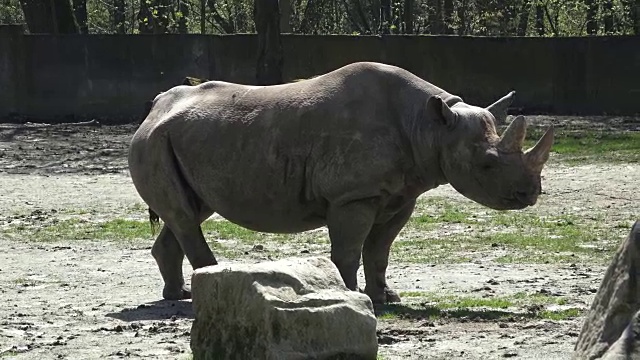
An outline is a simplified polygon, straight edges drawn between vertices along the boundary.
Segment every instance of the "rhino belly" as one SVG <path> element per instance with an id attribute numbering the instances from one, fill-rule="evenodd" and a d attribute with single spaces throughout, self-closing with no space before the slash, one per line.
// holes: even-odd
<path id="1" fill-rule="evenodd" d="M 217 207 L 216 212 L 223 217 L 231 222 L 251 230 L 263 232 L 276 233 L 295 233 L 315 229 L 325 225 L 326 223 L 324 215 L 308 206 L 304 206 L 299 204 L 284 204 L 280 203 L 275 205 L 267 201 L 260 201 L 263 199 L 254 199 L 249 202 L 233 200 L 224 200 L 218 199 L 218 203 L 210 205 Z"/>
<path id="2" fill-rule="evenodd" d="M 314 229 L 325 225 L 326 206 L 320 202 L 312 199 L 305 198 L 301 185 L 281 182 L 276 177 L 265 174 L 253 174 L 245 168 L 245 176 L 222 179 L 218 176 L 217 180 L 193 184 L 193 188 L 201 200 L 211 209 L 226 219 L 236 224 L 255 231 L 275 233 L 294 233 Z M 216 179 L 212 174 L 208 179 Z"/>

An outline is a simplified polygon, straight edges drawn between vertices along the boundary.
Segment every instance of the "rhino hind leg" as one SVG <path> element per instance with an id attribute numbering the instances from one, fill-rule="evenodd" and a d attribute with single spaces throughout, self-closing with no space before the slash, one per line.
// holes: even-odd
<path id="1" fill-rule="evenodd" d="M 130 151 L 130 160 L 135 166 L 130 166 L 132 178 L 140 195 L 150 208 L 150 216 L 155 213 L 165 223 L 153 247 L 152 252 L 165 283 L 163 294 L 166 299 L 177 299 L 190 297 L 190 293 L 184 285 L 182 270 L 182 262 L 185 255 L 194 269 L 218 264 L 204 237 L 200 224 L 215 211 L 208 208 L 192 189 L 182 172 L 170 142 L 162 132 L 158 132 L 145 143 L 136 145 L 135 140 Z"/>
<path id="2" fill-rule="evenodd" d="M 340 206 L 332 207 L 328 210 L 327 222 L 331 244 L 331 259 L 338 269 L 347 288 L 357 291 L 357 271 L 359 266 L 363 244 L 373 224 L 375 218 L 376 208 L 369 199 L 364 201 L 352 202 L 348 204 Z"/>
<path id="3" fill-rule="evenodd" d="M 384 223 L 374 225 L 364 244 L 363 253 L 363 263 L 366 282 L 365 292 L 371 299 L 374 304 L 397 303 L 401 301 L 400 296 L 393 290 L 389 288 L 386 282 L 386 272 L 391 245 L 399 233 L 410 218 L 415 206 L 415 200 L 412 203 L 408 204 L 388 221 Z"/>
<path id="4" fill-rule="evenodd" d="M 152 254 L 158 266 L 165 284 L 163 291 L 163 298 L 167 300 L 178 300 L 191 298 L 191 293 L 189 288 L 185 286 L 182 268 L 184 253 L 175 236 L 168 227 L 164 225 L 152 248 Z"/>

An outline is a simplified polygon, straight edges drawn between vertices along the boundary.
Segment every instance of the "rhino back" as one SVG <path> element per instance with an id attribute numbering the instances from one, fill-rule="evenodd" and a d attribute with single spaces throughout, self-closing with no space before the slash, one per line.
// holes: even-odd
<path id="1" fill-rule="evenodd" d="M 167 132 L 184 177 L 203 202 L 229 220 L 255 230 L 279 232 L 295 232 L 322 226 L 328 204 L 346 202 L 360 198 L 400 194 L 405 186 L 405 176 L 412 166 L 410 137 L 405 133 L 429 96 L 446 92 L 396 68 L 365 64 L 359 68 L 343 68 L 307 81 L 268 87 L 247 86 L 220 82 L 210 82 L 194 87 L 176 87 L 157 100 L 150 117 L 154 114 Z"/>

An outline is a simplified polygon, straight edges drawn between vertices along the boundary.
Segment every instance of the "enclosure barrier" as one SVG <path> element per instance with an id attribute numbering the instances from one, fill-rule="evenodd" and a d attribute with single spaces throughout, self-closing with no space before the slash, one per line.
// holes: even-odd
<path id="1" fill-rule="evenodd" d="M 514 89 L 518 92 L 514 112 L 593 115 L 634 115 L 640 113 L 640 36 L 604 36 L 560 38 L 511 37 L 409 36 L 342 36 L 282 35 L 285 80 L 304 78 L 323 73 L 355 61 L 377 61 L 400 66 L 474 104 L 486 105 Z M 149 35 L 25 35 L 21 26 L 0 26 L 0 119 L 10 121 L 18 115 L 37 120 L 70 120 L 92 118 L 108 119 L 113 122 L 137 120 L 144 109 L 144 104 L 158 93 L 182 82 L 185 75 L 250 84 L 255 82 L 257 37 L 253 34 L 223 35 L 171 34 Z"/>

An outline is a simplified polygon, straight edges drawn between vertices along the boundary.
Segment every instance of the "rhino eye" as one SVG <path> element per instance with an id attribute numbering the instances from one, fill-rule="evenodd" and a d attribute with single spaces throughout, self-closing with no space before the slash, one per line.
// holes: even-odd
<path id="1" fill-rule="evenodd" d="M 498 162 L 499 160 L 499 156 L 497 150 L 493 149 L 490 149 L 485 152 L 486 160 L 492 162 Z"/>
<path id="2" fill-rule="evenodd" d="M 485 152 L 485 156 L 483 160 L 482 165 L 483 169 L 489 169 L 495 167 L 499 164 L 499 156 L 496 150 L 494 149 L 490 149 Z"/>

